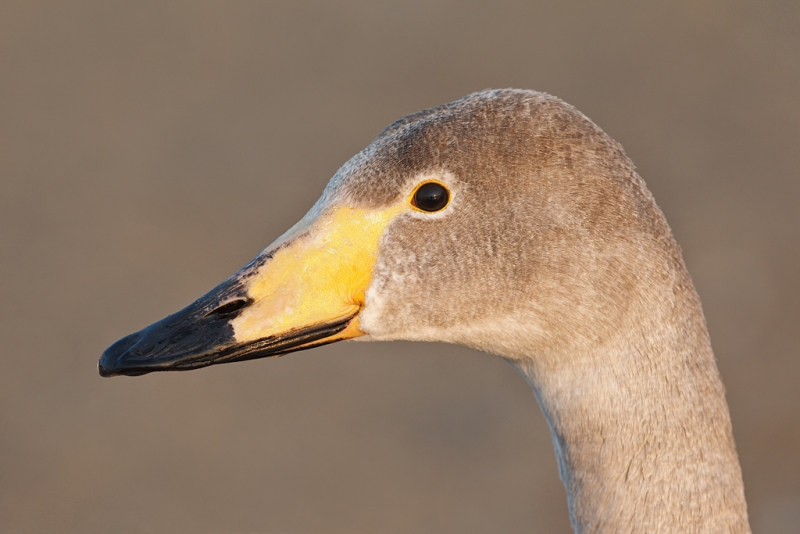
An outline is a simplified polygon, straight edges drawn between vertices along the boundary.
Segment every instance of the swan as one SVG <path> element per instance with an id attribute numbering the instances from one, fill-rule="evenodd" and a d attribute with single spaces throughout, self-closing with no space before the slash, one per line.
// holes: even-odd
<path id="1" fill-rule="evenodd" d="M 276 356 L 346 339 L 436 341 L 457 343 L 501 356 L 513 365 L 530 385 L 549 425 L 561 478 L 566 488 L 573 530 L 579 533 L 750 533 L 740 466 L 734 444 L 729 412 L 698 297 L 665 218 L 621 147 L 578 110 L 555 97 L 529 90 L 486 90 L 397 120 L 338 170 L 308 214 L 237 273 L 186 308 L 114 343 L 103 353 L 98 366 L 102 376 L 194 369 L 221 363 Z"/>

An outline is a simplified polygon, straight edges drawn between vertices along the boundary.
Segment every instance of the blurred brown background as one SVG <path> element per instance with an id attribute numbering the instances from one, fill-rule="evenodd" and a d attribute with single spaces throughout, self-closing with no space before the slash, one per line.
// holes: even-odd
<path id="1" fill-rule="evenodd" d="M 574 104 L 624 145 L 670 220 L 701 295 L 730 403 L 754 529 L 762 534 L 800 532 L 800 81 L 800 4 L 796 0 L 628 2 L 531 1 L 137 2 L 4 2 L 0 8 L 0 521 L 1 533 L 109 532 L 132 533 L 570 533 L 565 497 L 545 423 L 525 382 L 501 359 L 450 345 L 342 343 L 290 356 L 183 373 L 105 380 L 96 375 L 96 361 L 106 345 L 191 302 L 244 264 L 306 212 L 337 168 L 397 117 L 489 87 L 521 87 L 551 92 Z"/>

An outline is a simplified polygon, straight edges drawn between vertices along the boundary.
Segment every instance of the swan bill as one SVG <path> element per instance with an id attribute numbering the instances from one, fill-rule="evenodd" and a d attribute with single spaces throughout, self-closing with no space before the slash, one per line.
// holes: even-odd
<path id="1" fill-rule="evenodd" d="M 102 355 L 98 367 L 101 376 L 138 375 L 156 371 L 175 371 L 196 369 L 212 365 L 281 355 L 363 335 L 358 319 L 376 260 L 379 240 L 387 225 L 397 213 L 398 209 L 368 210 L 338 207 L 319 214 L 310 214 L 243 269 L 186 308 L 112 344 Z"/>

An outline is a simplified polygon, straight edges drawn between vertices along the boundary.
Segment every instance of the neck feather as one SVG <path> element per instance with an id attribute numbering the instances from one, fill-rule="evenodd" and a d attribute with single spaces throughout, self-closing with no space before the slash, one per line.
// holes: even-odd
<path id="1" fill-rule="evenodd" d="M 584 345 L 580 354 L 535 355 L 511 359 L 532 387 L 550 427 L 562 478 L 566 487 L 573 526 L 578 533 L 637 532 L 750 532 L 740 468 L 732 435 L 729 413 L 700 307 L 690 282 L 671 304 L 653 303 L 637 312 L 635 324 L 608 334 L 602 342 L 593 346 Z"/>

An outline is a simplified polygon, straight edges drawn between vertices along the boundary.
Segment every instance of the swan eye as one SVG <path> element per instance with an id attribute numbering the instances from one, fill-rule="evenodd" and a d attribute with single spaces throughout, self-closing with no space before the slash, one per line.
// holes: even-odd
<path id="1" fill-rule="evenodd" d="M 429 182 L 420 185 L 412 197 L 412 205 L 425 212 L 434 212 L 439 211 L 445 208 L 449 201 L 449 192 L 442 184 L 434 182 Z"/>

